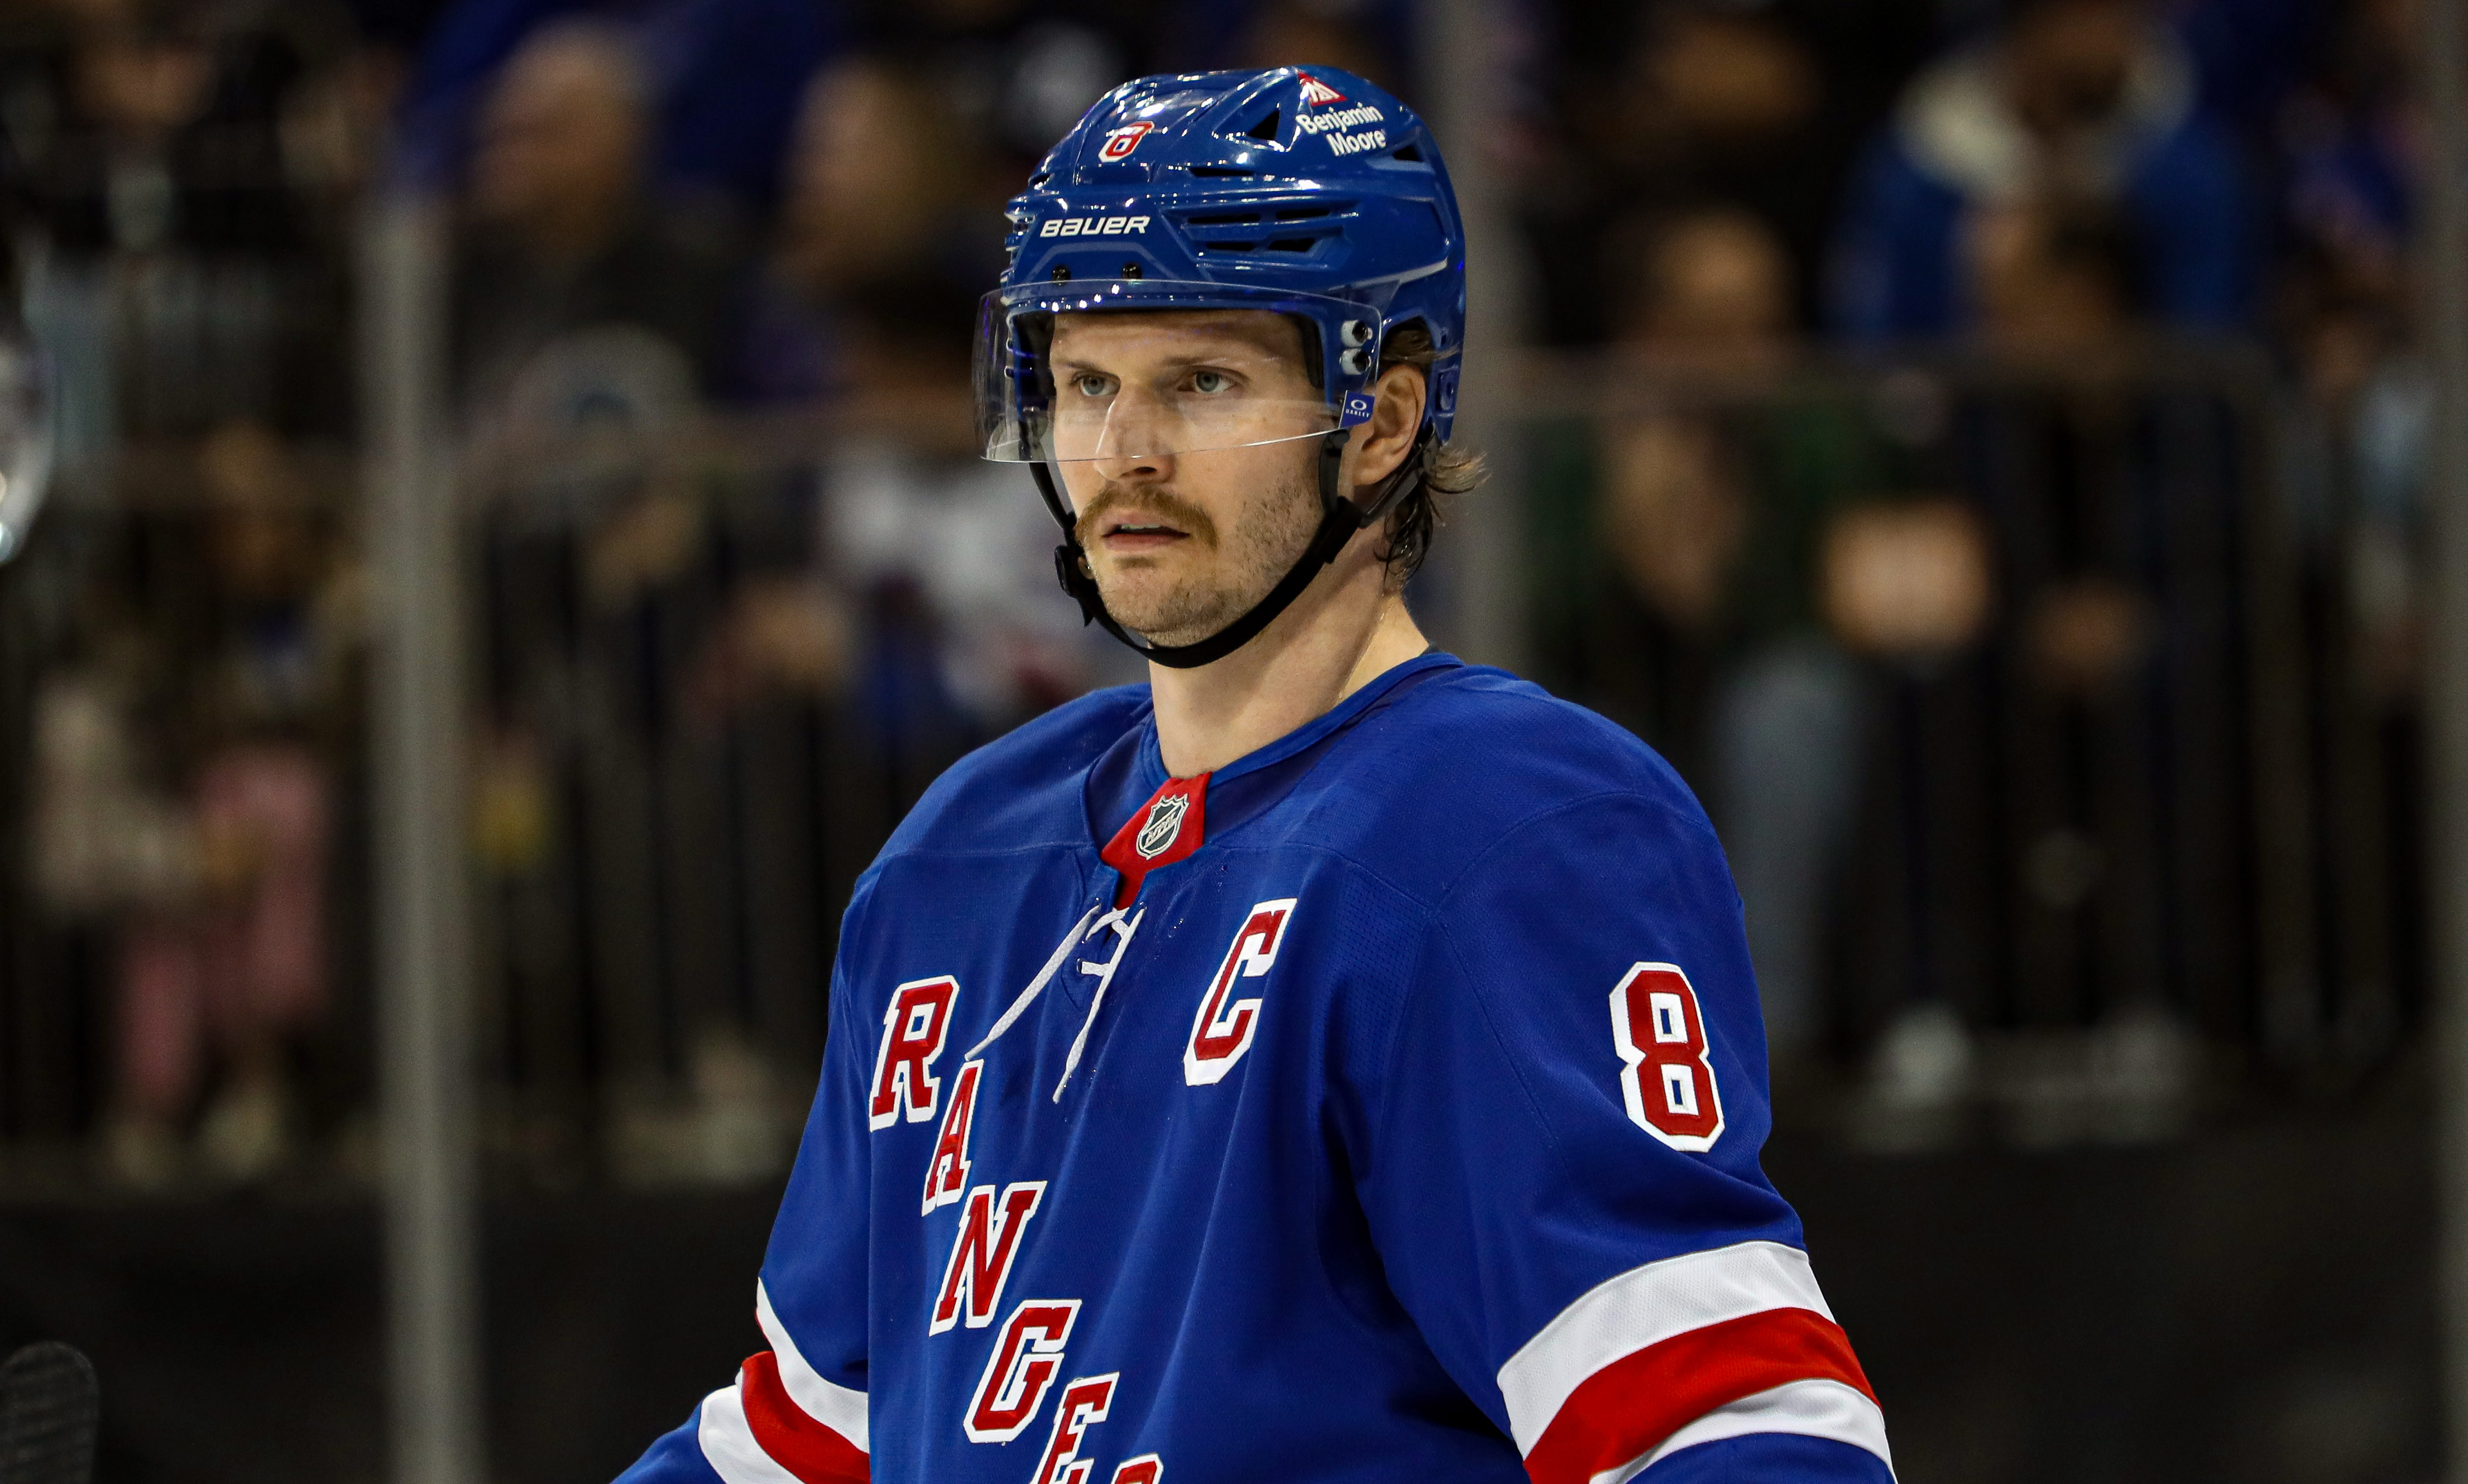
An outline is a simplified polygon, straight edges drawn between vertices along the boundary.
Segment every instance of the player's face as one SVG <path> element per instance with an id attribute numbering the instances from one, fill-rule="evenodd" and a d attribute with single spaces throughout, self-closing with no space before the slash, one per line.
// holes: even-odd
<path id="1" fill-rule="evenodd" d="M 1259 602 L 1304 553 L 1318 523 L 1318 500 L 1313 470 L 1326 419 L 1324 399 L 1305 375 L 1300 330 L 1290 320 L 1266 310 L 1058 315 L 1051 354 L 1056 388 L 1054 452 L 1077 518 L 1076 534 L 1108 610 L 1127 628 L 1159 644 L 1187 644 L 1214 634 Z"/>

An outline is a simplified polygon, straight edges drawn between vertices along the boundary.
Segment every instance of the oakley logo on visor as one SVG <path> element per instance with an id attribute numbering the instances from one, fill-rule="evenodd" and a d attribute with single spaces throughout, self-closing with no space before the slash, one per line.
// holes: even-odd
<path id="1" fill-rule="evenodd" d="M 1365 422 L 1372 418 L 1375 406 L 1375 398 L 1369 393 L 1352 393 L 1344 399 L 1341 411 L 1340 427 L 1350 428 Z"/>

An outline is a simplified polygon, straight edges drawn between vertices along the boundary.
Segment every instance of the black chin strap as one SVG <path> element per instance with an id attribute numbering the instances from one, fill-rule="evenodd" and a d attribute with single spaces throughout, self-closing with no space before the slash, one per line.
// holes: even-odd
<path id="1" fill-rule="evenodd" d="M 1085 622 L 1099 623 L 1112 636 L 1152 662 L 1175 669 L 1198 668 L 1226 656 L 1253 639 L 1296 600 L 1323 567 L 1335 561 L 1356 533 L 1383 518 L 1401 493 L 1411 486 L 1419 469 L 1419 445 L 1367 509 L 1337 494 L 1341 456 L 1351 434 L 1341 428 L 1323 435 L 1316 465 L 1322 517 L 1314 536 L 1298 561 L 1258 604 L 1217 633 L 1186 646 L 1154 645 L 1127 630 L 1108 612 L 1076 537 L 1076 521 L 1045 462 L 1032 464 L 1039 490 L 1064 531 L 1065 538 L 1054 553 L 1061 587 L 1080 605 Z"/>

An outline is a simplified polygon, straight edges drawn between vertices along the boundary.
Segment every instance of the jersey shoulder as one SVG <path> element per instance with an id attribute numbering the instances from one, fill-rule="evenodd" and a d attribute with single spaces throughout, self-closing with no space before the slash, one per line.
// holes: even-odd
<path id="1" fill-rule="evenodd" d="M 1081 789 L 1087 767 L 1127 732 L 1143 724 L 1151 710 L 1150 692 L 1144 684 L 1096 691 L 1059 706 L 963 757 L 928 788 L 883 848 L 878 863 L 904 854 L 994 853 L 1087 843 Z"/>
<path id="2" fill-rule="evenodd" d="M 1523 850 L 1496 860 L 1511 835 L 1530 837 L 1530 850 L 1549 850 L 1555 840 L 1586 838 L 1609 810 L 1633 830 L 1639 817 L 1652 821 L 1653 833 L 1692 854 L 1719 848 L 1699 801 L 1668 763 L 1628 729 L 1501 670 L 1471 667 L 1434 677 L 1363 721 L 1353 744 L 1337 750 L 1306 780 L 1294 834 L 1364 865 L 1428 906 L 1487 864 L 1513 871 Z"/>

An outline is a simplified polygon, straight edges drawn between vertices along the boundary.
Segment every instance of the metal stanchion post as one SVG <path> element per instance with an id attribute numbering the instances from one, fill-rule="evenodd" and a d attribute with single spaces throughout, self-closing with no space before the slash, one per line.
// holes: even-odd
<path id="1" fill-rule="evenodd" d="M 376 208 L 364 231 L 362 267 L 371 558 L 377 596 L 377 658 L 374 687 L 379 1037 L 392 1475 L 397 1484 L 479 1484 L 485 1473 L 479 1401 L 478 1286 L 466 885 L 462 850 L 462 691 L 452 464 L 445 444 L 445 271 L 440 212 L 424 201 L 392 200 Z"/>
<path id="2" fill-rule="evenodd" d="M 1526 658 L 1523 629 L 1521 474 L 1510 407 L 1515 393 L 1514 353 L 1524 343 L 1526 286 L 1521 249 L 1492 146 L 1508 104 L 1509 69 L 1499 53 L 1498 18 L 1490 0 L 1423 0 L 1419 25 L 1427 47 L 1422 72 L 1431 125 L 1445 151 L 1469 245 L 1467 346 L 1453 439 L 1485 453 L 1492 474 L 1487 486 L 1445 513 L 1451 529 L 1435 546 L 1434 562 L 1453 599 L 1441 631 L 1444 641 L 1471 660 L 1517 669 Z"/>
<path id="3" fill-rule="evenodd" d="M 2437 413 L 2427 485 L 2433 538 L 2434 605 L 2427 682 L 2430 731 L 2429 768 L 2436 823 L 2432 868 L 2433 930 L 2436 955 L 2434 1016 L 2440 1088 L 2437 1138 L 2443 1217 L 2439 1251 L 2445 1328 L 2445 1386 L 2449 1477 L 2468 1482 L 2468 80 L 2462 0 L 2427 0 L 2422 9 L 2423 99 L 2431 127 L 2424 197 L 2427 231 L 2422 247 L 2429 347 L 2437 380 Z"/>

